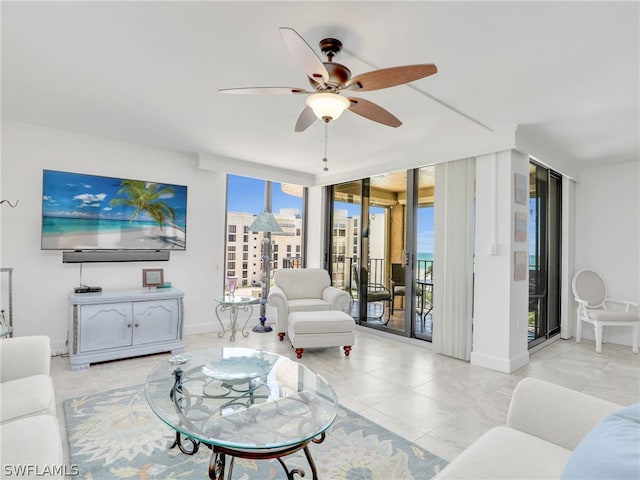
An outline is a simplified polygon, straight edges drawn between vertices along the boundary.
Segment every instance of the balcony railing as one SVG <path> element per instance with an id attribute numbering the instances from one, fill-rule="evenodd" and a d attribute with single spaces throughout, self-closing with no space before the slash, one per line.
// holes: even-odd
<path id="1" fill-rule="evenodd" d="M 333 285 L 337 287 L 346 289 L 353 284 L 353 268 L 358 266 L 359 257 L 348 257 L 344 255 L 332 255 Z M 389 275 L 385 273 L 385 260 L 381 258 L 369 258 L 367 267 L 369 278 L 369 283 L 376 283 L 388 286 L 389 280 Z M 430 279 L 432 274 L 433 266 L 433 260 L 418 260 L 416 265 L 417 271 L 417 278 L 422 279 Z"/>
<path id="2" fill-rule="evenodd" d="M 299 256 L 294 257 L 288 256 L 282 259 L 283 264 L 282 268 L 289 269 L 298 269 L 303 268 L 303 257 Z"/>
<path id="3" fill-rule="evenodd" d="M 350 257 L 340 254 L 332 255 L 332 284 L 336 287 L 347 290 L 351 289 L 351 285 L 355 291 L 355 285 L 353 269 L 359 265 L 359 257 Z M 369 258 L 367 267 L 369 283 L 376 283 L 388 286 L 389 280 L 389 275 L 385 273 L 385 260 L 381 258 Z M 433 260 L 417 260 L 416 269 L 418 279 L 431 279 L 433 267 Z M 303 268 L 303 257 L 299 256 L 293 257 L 289 256 L 282 259 L 282 268 Z"/>

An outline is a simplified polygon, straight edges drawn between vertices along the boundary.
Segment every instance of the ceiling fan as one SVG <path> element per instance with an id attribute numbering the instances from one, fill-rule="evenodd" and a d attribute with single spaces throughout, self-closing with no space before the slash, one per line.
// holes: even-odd
<path id="1" fill-rule="evenodd" d="M 409 83 L 436 73 L 438 68 L 433 64 L 423 64 L 392 67 L 372 71 L 351 77 L 351 71 L 345 66 L 333 61 L 334 56 L 342 49 L 342 43 L 334 38 L 325 38 L 319 42 L 320 50 L 327 56 L 327 61 L 323 62 L 308 44 L 293 28 L 281 27 L 280 32 L 289 51 L 301 66 L 308 77 L 313 90 L 309 91 L 304 88 L 278 87 L 260 87 L 220 89 L 220 93 L 235 94 L 301 94 L 308 95 L 306 99 L 307 105 L 298 118 L 295 127 L 296 133 L 306 130 L 317 118 L 327 123 L 338 118 L 345 109 L 368 119 L 395 128 L 403 123 L 388 111 L 374 103 L 358 97 L 347 97 L 342 93 L 372 91 Z"/>

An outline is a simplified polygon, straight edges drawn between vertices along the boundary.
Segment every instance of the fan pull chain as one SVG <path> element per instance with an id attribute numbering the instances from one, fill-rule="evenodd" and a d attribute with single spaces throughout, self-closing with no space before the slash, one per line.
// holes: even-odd
<path id="1" fill-rule="evenodd" d="M 322 160 L 323 160 L 324 164 L 324 169 L 323 169 L 326 173 L 328 170 L 327 148 L 328 140 L 328 122 L 325 122 L 324 125 L 325 129 L 324 148 L 324 156 Z"/>

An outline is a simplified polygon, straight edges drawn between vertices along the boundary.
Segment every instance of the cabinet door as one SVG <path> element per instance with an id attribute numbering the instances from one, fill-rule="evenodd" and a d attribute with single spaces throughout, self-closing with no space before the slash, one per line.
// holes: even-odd
<path id="1" fill-rule="evenodd" d="M 133 344 L 138 344 L 160 342 L 178 338 L 179 314 L 178 299 L 170 299 L 168 300 L 159 300 L 140 302 L 134 302 L 133 307 L 134 328 L 133 337 Z"/>
<path id="2" fill-rule="evenodd" d="M 86 352 L 132 345 L 132 330 L 131 303 L 110 303 L 112 304 L 88 305 L 80 305 L 79 310 L 80 352 Z"/>

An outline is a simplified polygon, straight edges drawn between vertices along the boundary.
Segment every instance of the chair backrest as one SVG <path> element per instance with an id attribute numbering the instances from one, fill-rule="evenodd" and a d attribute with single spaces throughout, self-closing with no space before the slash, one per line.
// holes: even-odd
<path id="1" fill-rule="evenodd" d="M 312 268 L 306 269 L 279 269 L 274 274 L 274 284 L 281 287 L 288 299 L 322 298 L 322 293 L 325 288 L 331 285 L 331 280 L 327 271 L 323 269 Z"/>
<path id="2" fill-rule="evenodd" d="M 607 292 L 606 285 L 601 275 L 593 269 L 582 269 L 575 274 L 572 283 L 572 288 L 575 298 L 586 301 L 589 307 L 596 308 L 602 306 L 607 297 Z"/>
<path id="3" fill-rule="evenodd" d="M 405 286 L 405 277 L 406 269 L 404 265 L 397 263 L 391 263 L 391 279 L 395 286 Z"/>
<path id="4" fill-rule="evenodd" d="M 358 268 L 356 264 L 353 264 L 351 270 L 352 275 L 350 288 L 357 291 L 359 288 L 359 282 L 360 284 L 359 277 Z"/>

